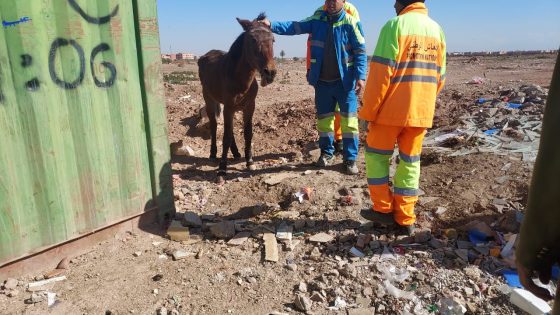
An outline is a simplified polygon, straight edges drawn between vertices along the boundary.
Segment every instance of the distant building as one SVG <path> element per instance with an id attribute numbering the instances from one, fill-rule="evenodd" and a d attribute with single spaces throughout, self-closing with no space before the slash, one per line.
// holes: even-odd
<path id="1" fill-rule="evenodd" d="M 176 59 L 179 60 L 193 60 L 195 59 L 195 55 L 190 53 L 177 53 L 176 55 Z"/>

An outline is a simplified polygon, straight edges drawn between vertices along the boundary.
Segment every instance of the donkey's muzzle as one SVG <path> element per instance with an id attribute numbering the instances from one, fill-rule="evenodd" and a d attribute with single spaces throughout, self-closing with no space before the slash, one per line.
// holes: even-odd
<path id="1" fill-rule="evenodd" d="M 273 82 L 276 75 L 277 74 L 277 70 L 275 69 L 270 69 L 266 68 L 261 71 L 261 84 L 263 87 Z"/>

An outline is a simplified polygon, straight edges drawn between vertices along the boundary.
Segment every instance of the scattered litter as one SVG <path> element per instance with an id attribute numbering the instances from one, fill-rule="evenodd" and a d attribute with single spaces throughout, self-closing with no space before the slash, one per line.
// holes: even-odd
<path id="1" fill-rule="evenodd" d="M 354 256 L 355 257 L 361 258 L 365 257 L 365 254 L 359 250 L 355 247 L 352 247 L 350 250 L 350 254 Z"/>
<path id="2" fill-rule="evenodd" d="M 482 84 L 484 83 L 484 79 L 480 77 L 474 77 L 469 81 L 468 80 L 467 84 Z"/>
<path id="3" fill-rule="evenodd" d="M 334 301 L 333 306 L 328 307 L 329 310 L 336 311 L 347 308 L 348 306 L 347 302 L 341 298 L 342 297 L 337 296 Z"/>
<path id="4" fill-rule="evenodd" d="M 298 200 L 299 203 L 303 203 L 304 200 L 311 200 L 313 191 L 313 189 L 309 187 L 304 187 L 306 188 L 303 188 L 299 191 L 295 193 L 294 194 L 295 199 Z"/>
<path id="5" fill-rule="evenodd" d="M 385 246 L 382 255 L 381 253 L 380 261 L 397 260 L 396 256 L 392 253 L 390 251 L 387 247 L 388 246 Z"/>
<path id="6" fill-rule="evenodd" d="M 502 274 L 506 280 L 507 284 L 511 287 L 516 288 L 523 288 L 518 274 L 516 271 L 509 269 L 504 269 L 506 270 L 502 270 Z"/>
<path id="7" fill-rule="evenodd" d="M 518 288 L 514 288 L 510 296 L 510 302 L 518 307 L 524 311 L 532 315 L 549 314 L 552 310 L 548 303 L 537 297 L 530 292 L 526 290 Z"/>
<path id="8" fill-rule="evenodd" d="M 452 299 L 448 298 L 443 298 L 443 299 L 439 301 L 438 306 L 439 311 L 441 315 L 462 315 L 466 313 L 467 309 L 462 305 L 456 301 Z"/>
<path id="9" fill-rule="evenodd" d="M 27 287 L 30 288 L 40 287 L 45 285 L 48 284 L 66 280 L 67 279 L 66 276 L 60 276 L 62 277 L 57 277 L 45 280 L 29 283 Z"/>
<path id="10" fill-rule="evenodd" d="M 513 249 L 515 242 L 517 238 L 517 234 L 513 234 L 515 235 L 512 235 L 507 243 L 504 247 L 501 252 L 501 256 L 504 258 L 508 258 L 512 256 L 514 254 Z"/>
<path id="11" fill-rule="evenodd" d="M 283 223 L 277 228 L 276 237 L 278 240 L 283 241 L 291 241 L 292 239 L 293 226 L 289 225 L 288 226 L 285 222 L 281 222 Z"/>
<path id="12" fill-rule="evenodd" d="M 57 301 L 56 300 L 56 293 L 51 292 L 47 292 L 47 306 L 50 307 L 54 306 Z"/>

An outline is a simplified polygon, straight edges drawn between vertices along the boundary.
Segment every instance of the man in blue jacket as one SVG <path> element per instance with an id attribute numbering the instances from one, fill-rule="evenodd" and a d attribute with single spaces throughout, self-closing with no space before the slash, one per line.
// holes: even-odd
<path id="1" fill-rule="evenodd" d="M 334 163 L 334 120 L 336 102 L 340 104 L 341 124 L 343 136 L 343 148 L 344 164 L 346 173 L 353 175 L 358 173 L 356 162 L 359 138 L 358 131 L 357 104 L 357 97 L 362 91 L 365 85 L 367 60 L 364 37 L 360 21 L 347 13 L 343 9 L 346 0 L 325 0 L 325 11 L 318 11 L 312 16 L 299 22 L 270 22 L 264 19 L 263 23 L 270 25 L 273 32 L 280 35 L 288 35 L 311 34 L 311 66 L 308 76 L 308 81 L 315 89 L 315 99 L 317 114 L 317 127 L 320 136 L 319 143 L 321 150 L 321 155 L 316 165 L 320 167 L 325 167 Z"/>

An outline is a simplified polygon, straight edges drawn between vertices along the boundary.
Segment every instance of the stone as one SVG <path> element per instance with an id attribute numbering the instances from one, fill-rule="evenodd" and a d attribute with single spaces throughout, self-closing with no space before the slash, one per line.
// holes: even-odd
<path id="1" fill-rule="evenodd" d="M 247 231 L 243 232 L 241 232 L 237 234 L 231 239 L 227 242 L 228 245 L 233 246 L 241 246 L 248 240 L 252 233 Z"/>
<path id="2" fill-rule="evenodd" d="M 420 197 L 418 201 L 419 205 L 424 206 L 441 198 L 439 197 Z"/>
<path id="3" fill-rule="evenodd" d="M 297 265 L 293 263 L 290 263 L 286 265 L 286 268 L 291 271 L 297 271 Z"/>
<path id="4" fill-rule="evenodd" d="M 466 295 L 466 296 L 470 297 L 474 294 L 474 290 L 473 289 L 468 287 L 464 287 L 463 289 Z"/>
<path id="5" fill-rule="evenodd" d="M 472 314 L 478 314 L 477 309 L 478 311 L 476 304 L 475 304 L 471 302 L 467 302 L 466 304 L 467 306 L 467 310 Z"/>
<path id="6" fill-rule="evenodd" d="M 419 230 L 421 231 L 417 231 L 414 235 L 414 239 L 415 243 L 427 243 L 431 238 L 431 231 L 429 230 Z"/>
<path id="7" fill-rule="evenodd" d="M 18 280 L 12 278 L 8 278 L 3 285 L 5 289 L 10 290 L 11 290 L 15 289 L 18 285 Z"/>
<path id="8" fill-rule="evenodd" d="M 363 295 L 367 297 L 373 296 L 373 290 L 372 288 L 368 286 L 369 287 L 364 288 L 362 291 Z"/>
<path id="9" fill-rule="evenodd" d="M 299 177 L 299 175 L 295 173 L 291 173 L 285 172 L 286 173 L 275 174 L 270 176 L 266 179 L 264 181 L 267 185 L 272 186 L 274 186 L 279 184 L 285 180 L 294 178 Z"/>
<path id="10" fill-rule="evenodd" d="M 213 236 L 219 239 L 228 239 L 234 237 L 236 232 L 235 229 L 235 223 L 231 221 L 223 221 L 210 226 L 210 231 Z"/>
<path id="11" fill-rule="evenodd" d="M 348 311 L 348 315 L 374 315 L 375 313 L 375 309 L 373 308 L 358 308 L 354 309 L 349 309 Z"/>
<path id="12" fill-rule="evenodd" d="M 320 260 L 320 259 L 322 255 L 318 247 L 314 247 L 310 253 L 310 258 L 316 261 Z"/>
<path id="13" fill-rule="evenodd" d="M 161 307 L 157 312 L 158 315 L 168 315 L 168 311 L 165 307 Z"/>
<path id="14" fill-rule="evenodd" d="M 298 286 L 298 288 L 299 292 L 304 293 L 306 293 L 308 289 L 307 284 L 304 282 L 300 282 Z"/>
<path id="15" fill-rule="evenodd" d="M 311 296 L 310 299 L 315 302 L 322 303 L 324 303 L 326 301 L 323 295 L 320 293 L 316 291 L 314 291 Z"/>
<path id="16" fill-rule="evenodd" d="M 275 235 L 272 233 L 264 233 L 263 237 L 265 244 L 265 261 L 277 262 L 279 261 L 278 244 Z"/>
<path id="17" fill-rule="evenodd" d="M 31 297 L 25 300 L 25 304 L 33 304 L 40 303 L 46 300 L 46 295 L 42 293 L 32 293 Z"/>
<path id="18" fill-rule="evenodd" d="M 456 251 L 455 249 L 455 254 L 464 261 L 467 262 L 468 262 L 468 250 L 464 249 L 457 249 Z"/>
<path id="19" fill-rule="evenodd" d="M 189 227 L 202 227 L 202 220 L 198 214 L 194 212 L 190 211 L 186 211 L 182 220 L 183 225 Z"/>
<path id="20" fill-rule="evenodd" d="M 19 291 L 17 290 L 10 290 L 8 291 L 7 291 L 6 295 L 9 297 L 17 297 L 15 296 L 19 295 Z"/>
<path id="21" fill-rule="evenodd" d="M 310 242 L 319 243 L 327 243 L 332 241 L 333 239 L 334 241 L 334 237 L 328 234 L 324 233 L 320 233 L 315 235 L 310 238 L 309 239 Z"/>
<path id="22" fill-rule="evenodd" d="M 182 260 L 183 259 L 193 255 L 193 253 L 186 252 L 181 250 L 177 250 L 173 252 L 172 255 L 174 261 Z"/>
<path id="23" fill-rule="evenodd" d="M 193 148 L 187 145 L 183 145 L 179 147 L 178 148 L 177 146 L 173 153 L 173 154 L 177 156 L 185 156 L 190 157 L 195 156 L 195 152 Z"/>
<path id="24" fill-rule="evenodd" d="M 380 241 L 376 240 L 375 241 L 371 241 L 369 244 L 369 246 L 371 250 L 376 250 L 380 248 L 381 248 L 382 245 Z"/>
<path id="25" fill-rule="evenodd" d="M 139 257 L 143 254 L 142 253 L 141 251 L 136 251 L 138 252 L 134 252 L 133 255 L 135 257 Z"/>
<path id="26" fill-rule="evenodd" d="M 173 220 L 170 225 L 167 231 L 167 234 L 172 241 L 187 241 L 189 238 L 189 231 L 188 227 L 184 227 L 180 221 L 174 220 Z"/>
<path id="27" fill-rule="evenodd" d="M 294 303 L 296 308 L 301 311 L 306 312 L 310 311 L 312 307 L 312 303 L 313 303 L 309 298 L 304 295 L 297 295 Z"/>
<path id="28" fill-rule="evenodd" d="M 429 244 L 432 248 L 437 249 L 438 249 L 442 248 L 446 246 L 446 242 L 443 241 L 439 239 L 435 238 L 431 238 L 429 242 Z"/>

